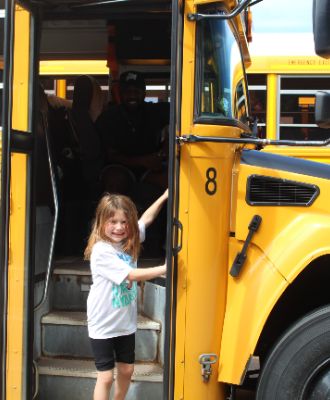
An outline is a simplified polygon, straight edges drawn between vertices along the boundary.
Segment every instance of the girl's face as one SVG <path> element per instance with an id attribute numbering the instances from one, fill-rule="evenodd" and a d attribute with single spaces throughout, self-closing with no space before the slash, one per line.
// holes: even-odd
<path id="1" fill-rule="evenodd" d="M 120 243 L 126 239 L 128 238 L 129 231 L 128 226 L 127 219 L 125 214 L 123 210 L 119 210 L 115 211 L 114 215 L 107 220 L 105 226 L 105 233 L 111 242 L 116 243 Z"/>

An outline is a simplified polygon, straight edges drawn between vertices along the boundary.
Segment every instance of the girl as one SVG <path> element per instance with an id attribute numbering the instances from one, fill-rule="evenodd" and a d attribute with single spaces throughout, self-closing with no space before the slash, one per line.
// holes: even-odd
<path id="1" fill-rule="evenodd" d="M 85 252 L 85 259 L 90 259 L 90 263 L 93 283 L 87 301 L 88 330 L 98 374 L 94 394 L 94 400 L 109 400 L 110 391 L 113 380 L 113 371 L 116 360 L 117 375 L 115 381 L 114 400 L 124 400 L 129 387 L 134 367 L 135 335 L 137 327 L 137 286 L 136 281 L 151 279 L 164 274 L 166 270 L 166 264 L 150 268 L 136 268 L 140 247 L 140 241 L 144 240 L 145 230 L 157 216 L 168 196 L 168 192 L 166 190 L 144 213 L 138 222 L 136 207 L 127 196 L 107 194 L 103 196 L 98 205 L 95 219 Z"/>

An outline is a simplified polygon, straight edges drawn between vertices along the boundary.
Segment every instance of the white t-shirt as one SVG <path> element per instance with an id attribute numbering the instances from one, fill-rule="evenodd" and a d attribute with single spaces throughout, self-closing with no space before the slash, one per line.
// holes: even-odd
<path id="1" fill-rule="evenodd" d="M 91 286 L 87 301 L 87 316 L 89 337 L 96 339 L 104 339 L 132 334 L 137 330 L 137 282 L 132 282 L 132 288 L 128 289 L 126 279 L 132 268 L 136 268 L 136 262 L 133 262 L 131 256 L 123 252 L 120 248 L 108 242 L 100 241 L 93 246 L 91 255 L 90 264 L 92 275 L 93 284 Z M 139 220 L 140 240 L 143 241 L 145 237 L 145 225 Z"/>

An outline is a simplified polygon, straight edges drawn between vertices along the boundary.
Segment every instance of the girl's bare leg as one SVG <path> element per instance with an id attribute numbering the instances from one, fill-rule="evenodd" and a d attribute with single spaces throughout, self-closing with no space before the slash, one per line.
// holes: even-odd
<path id="1" fill-rule="evenodd" d="M 121 363 L 117 363 L 116 365 L 117 371 L 117 375 L 115 381 L 115 389 L 114 400 L 124 400 L 130 385 L 131 379 L 134 369 L 134 364 Z"/>
<path id="2" fill-rule="evenodd" d="M 109 400 L 110 392 L 113 381 L 113 370 L 108 370 L 110 371 L 98 371 L 97 379 L 94 391 L 94 395 L 93 399 L 96 400 Z"/>

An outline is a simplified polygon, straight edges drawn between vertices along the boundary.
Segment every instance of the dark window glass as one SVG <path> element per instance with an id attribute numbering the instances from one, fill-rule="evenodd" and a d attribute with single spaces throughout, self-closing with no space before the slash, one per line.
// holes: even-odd
<path id="1" fill-rule="evenodd" d="M 288 89 L 309 90 L 320 90 L 325 89 L 330 90 L 330 82 L 329 78 L 325 77 L 316 76 L 312 77 L 307 77 L 301 76 L 299 77 L 281 77 L 281 89 L 284 90 Z"/>
<path id="2" fill-rule="evenodd" d="M 330 136 L 330 129 L 323 129 L 316 127 L 312 127 L 308 128 L 304 127 L 281 127 L 281 139 L 284 140 L 327 140 Z"/>
<path id="3" fill-rule="evenodd" d="M 265 74 L 247 74 L 247 79 L 249 87 L 251 85 L 266 85 L 267 83 L 267 75 Z"/>
<path id="4" fill-rule="evenodd" d="M 266 87 L 267 80 L 267 76 L 264 74 L 247 74 L 249 92 L 250 104 L 250 109 L 252 118 L 257 119 L 258 132 L 258 136 L 264 138 L 266 135 L 266 122 L 267 100 L 267 85 Z"/>
<path id="5" fill-rule="evenodd" d="M 330 130 L 325 130 L 317 127 L 315 123 L 315 93 L 319 90 L 330 90 L 330 80 L 326 77 L 315 76 L 305 77 L 296 77 L 281 77 L 280 84 L 280 104 L 279 127 L 280 139 L 305 140 L 322 140 L 330 137 Z"/>
<path id="6" fill-rule="evenodd" d="M 197 116 L 218 119 L 225 118 L 236 119 L 246 123 L 247 120 L 247 107 L 244 72 L 240 50 L 229 22 L 224 20 L 202 20 L 198 25 L 198 32 L 200 55 L 196 78 L 199 103 L 196 112 Z"/>

